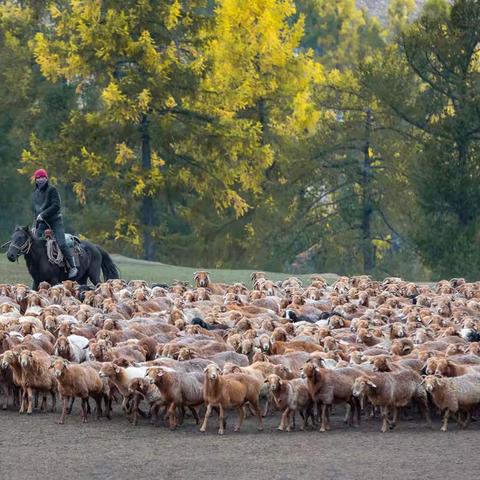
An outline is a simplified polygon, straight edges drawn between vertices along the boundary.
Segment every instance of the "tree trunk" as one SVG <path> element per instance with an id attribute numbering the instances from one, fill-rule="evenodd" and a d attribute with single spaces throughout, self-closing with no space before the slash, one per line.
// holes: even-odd
<path id="1" fill-rule="evenodd" d="M 141 204 L 141 220 L 143 232 L 143 255 L 144 259 L 151 261 L 155 259 L 155 246 L 153 237 L 154 217 L 154 206 L 152 196 L 144 195 Z M 149 129 L 149 122 L 147 114 L 143 114 L 140 122 L 141 142 L 141 165 L 145 176 L 150 175 L 151 163 L 151 141 Z"/>
<path id="2" fill-rule="evenodd" d="M 365 130 L 366 138 L 365 136 L 364 155 L 362 169 L 361 183 L 362 191 L 362 220 L 361 224 L 362 238 L 362 247 L 363 265 L 364 273 L 369 274 L 373 269 L 375 265 L 374 250 L 371 235 L 371 223 L 373 211 L 371 193 L 371 185 L 372 169 L 370 153 L 370 142 L 372 122 L 372 115 L 369 108 L 366 113 Z"/>

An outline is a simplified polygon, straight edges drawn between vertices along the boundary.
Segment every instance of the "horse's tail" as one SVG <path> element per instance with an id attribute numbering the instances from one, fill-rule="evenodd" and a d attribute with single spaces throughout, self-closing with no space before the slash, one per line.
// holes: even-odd
<path id="1" fill-rule="evenodd" d="M 100 247 L 98 247 L 101 254 L 102 260 L 101 267 L 104 277 L 104 281 L 111 279 L 116 279 L 120 278 L 120 272 L 118 268 L 113 261 L 108 253 Z"/>

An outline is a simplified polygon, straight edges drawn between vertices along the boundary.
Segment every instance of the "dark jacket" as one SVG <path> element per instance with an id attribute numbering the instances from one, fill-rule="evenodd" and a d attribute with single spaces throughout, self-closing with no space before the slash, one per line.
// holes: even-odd
<path id="1" fill-rule="evenodd" d="M 50 223 L 60 219 L 61 217 L 60 211 L 61 207 L 60 197 L 56 188 L 48 183 L 39 189 L 36 185 L 33 195 L 33 200 L 35 216 L 41 215 L 44 220 L 48 223 Z"/>

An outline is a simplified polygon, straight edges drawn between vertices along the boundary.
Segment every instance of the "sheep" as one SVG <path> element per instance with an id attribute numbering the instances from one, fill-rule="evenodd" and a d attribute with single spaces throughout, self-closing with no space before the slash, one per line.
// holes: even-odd
<path id="1" fill-rule="evenodd" d="M 19 360 L 22 371 L 22 381 L 27 398 L 27 414 L 31 414 L 33 410 L 33 390 L 42 392 L 43 396 L 41 410 L 46 412 L 47 408 L 47 393 L 51 393 L 52 403 L 51 411 L 55 412 L 56 400 L 57 382 L 50 370 L 50 359 L 49 355 L 41 351 L 22 350 L 19 356 Z"/>
<path id="2" fill-rule="evenodd" d="M 89 397 L 95 398 L 96 406 L 96 416 L 98 421 L 102 414 L 101 401 L 106 395 L 106 389 L 104 384 L 97 371 L 87 364 L 74 364 L 62 358 L 54 358 L 50 363 L 50 368 L 58 383 L 58 390 L 63 400 L 62 412 L 58 424 L 64 424 L 68 403 L 70 399 L 81 398 L 81 406 L 83 423 L 87 423 L 87 410 Z"/>
<path id="3" fill-rule="evenodd" d="M 222 375 L 220 368 L 216 365 L 212 364 L 205 369 L 205 373 L 203 393 L 203 398 L 207 407 L 204 419 L 200 431 L 205 432 L 207 427 L 208 419 L 214 406 L 219 408 L 219 427 L 218 434 L 223 435 L 225 431 L 225 409 L 238 408 L 239 416 L 235 431 L 239 431 L 245 415 L 242 406 L 248 402 L 253 409 L 258 419 L 258 430 L 263 430 L 263 423 L 259 405 L 259 396 L 261 387 L 261 383 L 250 375 L 239 373 Z"/>
<path id="4" fill-rule="evenodd" d="M 470 419 L 471 410 L 479 405 L 480 401 L 480 374 L 468 374 L 457 377 L 447 377 L 427 376 L 424 380 L 425 389 L 429 392 L 434 403 L 440 410 L 444 412 L 444 416 L 441 431 L 446 432 L 448 428 L 448 422 L 450 414 L 463 412 L 467 413 L 464 421 L 460 421 L 460 416 L 457 417 L 458 421 L 463 427 L 467 426 Z"/>
<path id="5" fill-rule="evenodd" d="M 147 371 L 150 383 L 154 383 L 169 406 L 167 412 L 169 419 L 169 425 L 172 430 L 176 429 L 181 420 L 177 421 L 176 411 L 177 407 L 182 408 L 182 419 L 185 405 L 189 408 L 198 424 L 198 414 L 194 408 L 204 403 L 203 389 L 203 375 L 198 372 L 189 373 L 179 372 L 167 367 L 150 367 Z"/>
<path id="6" fill-rule="evenodd" d="M 352 397 L 352 387 L 356 378 L 360 376 L 363 372 L 355 368 L 340 368 L 335 370 L 331 370 L 317 366 L 312 363 L 306 363 L 302 370 L 302 378 L 306 378 L 309 391 L 311 396 L 314 401 L 321 405 L 321 417 L 320 432 L 324 432 L 330 428 L 329 421 L 327 414 L 327 408 L 330 408 L 333 404 L 342 403 L 346 403 L 350 405 L 351 409 L 348 419 L 349 425 L 353 425 L 353 421 L 356 413 L 358 423 L 360 419 L 360 405 L 356 398 Z"/>
<path id="7" fill-rule="evenodd" d="M 278 430 L 283 431 L 287 422 L 286 430 L 290 432 L 292 424 L 294 424 L 295 412 L 299 411 L 303 418 L 303 425 L 300 430 L 304 430 L 307 426 L 308 420 L 311 416 L 313 424 L 313 403 L 306 383 L 304 379 L 283 380 L 278 375 L 272 374 L 268 376 L 267 381 L 274 400 L 277 407 L 282 413 L 281 421 Z"/>
<path id="8" fill-rule="evenodd" d="M 110 379 L 124 397 L 128 392 L 128 388 L 131 381 L 136 378 L 144 378 L 147 372 L 147 367 L 130 367 L 124 368 L 111 362 L 103 363 L 99 373 L 100 377 Z"/>
<path id="9" fill-rule="evenodd" d="M 80 363 L 86 360 L 86 350 L 89 344 L 89 340 L 83 336 L 75 335 L 70 335 L 67 337 L 63 336 L 59 336 L 54 346 L 54 354 L 61 357 L 66 359 L 71 362 Z"/>
<path id="10" fill-rule="evenodd" d="M 480 365 L 462 365 L 456 363 L 450 359 L 444 358 L 436 358 L 436 366 L 434 374 L 437 376 L 453 377 L 457 377 L 463 375 L 471 373 L 476 373 L 480 374 Z M 431 373 L 430 370 L 432 369 L 428 369 L 426 373 Z M 428 360 L 427 363 L 428 366 Z"/>
<path id="11" fill-rule="evenodd" d="M 135 427 L 137 423 L 139 408 L 139 402 L 142 398 L 149 404 L 152 417 L 152 424 L 157 424 L 158 418 L 158 412 L 161 407 L 166 405 L 166 402 L 160 391 L 156 385 L 151 383 L 145 378 L 134 378 L 130 383 L 128 389 L 128 395 L 133 395 L 134 397 L 130 411 L 131 415 L 131 419 L 130 420 Z"/>
<path id="12" fill-rule="evenodd" d="M 425 389 L 421 383 L 422 379 L 419 374 L 410 369 L 404 369 L 396 372 L 378 372 L 365 374 L 355 379 L 352 389 L 353 395 L 357 398 L 365 395 L 372 404 L 380 407 L 382 419 L 382 425 L 381 430 L 383 434 L 390 428 L 395 428 L 398 412 L 397 408 L 406 406 L 413 400 L 417 401 L 425 416 L 427 423 L 431 425 L 428 409 L 427 397 Z M 393 421 L 388 418 L 389 408 L 393 408 Z"/>

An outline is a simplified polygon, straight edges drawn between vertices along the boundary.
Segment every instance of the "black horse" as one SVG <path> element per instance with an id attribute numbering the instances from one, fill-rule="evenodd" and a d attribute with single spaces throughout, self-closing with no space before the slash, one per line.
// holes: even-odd
<path id="1" fill-rule="evenodd" d="M 50 262 L 47 257 L 46 239 L 38 239 L 30 229 L 29 227 L 17 227 L 12 235 L 8 250 L 6 254 L 9 261 L 13 262 L 18 260 L 19 256 L 24 255 L 29 272 L 33 279 L 33 289 L 37 290 L 40 283 L 44 281 L 54 285 L 68 279 L 68 275 L 64 267 L 55 264 Z M 79 264 L 77 277 L 73 279 L 80 284 L 87 284 L 89 278 L 94 285 L 100 284 L 100 271 L 103 272 L 104 280 L 119 278 L 119 271 L 117 267 L 113 262 L 109 254 L 100 247 L 88 241 L 82 241 L 80 245 Z"/>

